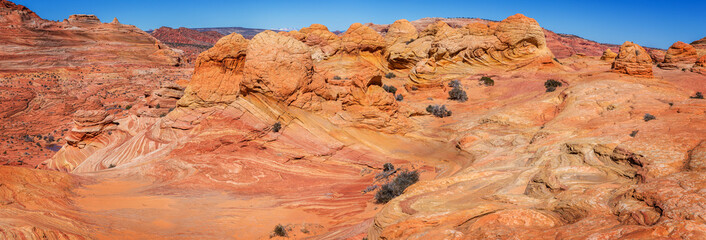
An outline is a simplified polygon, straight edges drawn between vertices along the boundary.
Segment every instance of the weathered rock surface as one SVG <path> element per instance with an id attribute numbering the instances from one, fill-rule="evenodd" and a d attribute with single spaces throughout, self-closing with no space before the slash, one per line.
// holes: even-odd
<path id="1" fill-rule="evenodd" d="M 638 45 L 628 41 L 627 41 L 620 46 L 620 50 L 612 65 L 612 71 L 635 76 L 646 77 L 653 77 L 652 63 L 652 59 L 645 49 Z"/>

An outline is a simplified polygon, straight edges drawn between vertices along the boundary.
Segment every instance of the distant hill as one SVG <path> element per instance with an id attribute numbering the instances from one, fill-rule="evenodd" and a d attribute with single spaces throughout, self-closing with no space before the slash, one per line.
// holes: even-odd
<path id="1" fill-rule="evenodd" d="M 191 28 L 193 29 L 201 32 L 214 31 L 224 35 L 228 35 L 234 32 L 235 32 L 241 35 L 246 39 L 250 39 L 259 33 L 268 30 L 278 32 L 281 30 L 265 29 L 250 28 L 238 27 L 216 27 L 214 28 Z"/>

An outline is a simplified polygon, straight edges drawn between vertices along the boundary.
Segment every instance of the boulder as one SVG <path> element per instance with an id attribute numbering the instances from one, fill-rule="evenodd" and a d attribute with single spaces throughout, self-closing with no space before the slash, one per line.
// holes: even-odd
<path id="1" fill-rule="evenodd" d="M 347 53 L 368 52 L 374 52 L 381 51 L 385 48 L 386 44 L 385 40 L 379 33 L 372 29 L 366 26 L 359 23 L 353 23 L 349 28 L 342 36 L 342 50 Z"/>
<path id="2" fill-rule="evenodd" d="M 257 92 L 266 94 L 278 100 L 290 102 L 294 101 L 297 97 L 295 93 L 301 88 L 312 82 L 313 70 L 313 62 L 307 45 L 291 37 L 286 36 L 270 31 L 265 31 L 255 36 L 250 42 L 247 48 L 247 54 L 243 68 L 243 77 L 242 88 L 244 92 Z"/>
<path id="3" fill-rule="evenodd" d="M 644 48 L 634 43 L 627 41 L 621 45 L 618 55 L 612 65 L 612 70 L 616 72 L 639 77 L 653 77 L 652 64 L 652 59 Z"/>
<path id="4" fill-rule="evenodd" d="M 609 49 L 610 48 L 606 49 L 600 59 L 604 61 L 613 62 L 617 56 L 618 54 L 612 51 L 613 50 Z"/>

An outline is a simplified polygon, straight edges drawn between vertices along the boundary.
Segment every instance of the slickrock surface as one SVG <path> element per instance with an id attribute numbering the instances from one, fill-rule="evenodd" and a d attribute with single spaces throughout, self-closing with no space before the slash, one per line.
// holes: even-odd
<path id="1" fill-rule="evenodd" d="M 389 36 L 379 35 L 375 25 L 354 24 L 339 37 L 320 24 L 285 33 L 265 31 L 248 40 L 238 34 L 227 35 L 197 58 L 192 81 L 179 80 L 186 72 L 179 68 L 132 65 L 121 68 L 126 73 L 112 82 L 99 79 L 83 80 L 64 68 L 51 69 L 69 90 L 50 94 L 39 87 L 54 82 L 32 75 L 17 75 L 0 87 L 10 90 L 10 121 L 2 120 L 3 131 L 55 128 L 54 120 L 66 127 L 60 149 L 36 169 L 0 166 L 0 239 L 287 239 L 274 234 L 275 226 L 282 225 L 289 239 L 703 239 L 706 235 L 704 200 L 706 185 L 706 100 L 691 97 L 706 90 L 706 75 L 654 68 L 648 51 L 627 41 L 612 64 L 597 57 L 576 55 L 555 61 L 542 28 L 532 19 L 518 14 L 501 22 L 431 22 L 420 29 L 414 22 L 396 21 Z M 419 181 L 385 204 L 376 203 L 375 194 L 384 182 L 386 163 L 420 173 Z M 453 113 L 440 119 L 426 111 L 430 105 L 443 105 Z M 111 76 L 120 71 L 99 65 L 93 73 L 81 76 Z M 62 113 L 45 127 L 25 119 L 47 118 L 50 112 Z M 70 95 L 76 97 L 66 109 L 47 107 Z M 451 91 L 464 90 L 465 102 L 449 99 Z M 114 96 L 98 97 L 107 89 L 120 89 Z M 106 109 L 118 102 L 132 108 Z M 549 79 L 562 84 L 551 90 Z M 69 84 L 73 81 L 84 84 L 78 88 Z"/>
<path id="2" fill-rule="evenodd" d="M 644 77 L 653 77 L 652 63 L 652 59 L 644 48 L 638 45 L 628 41 L 627 41 L 620 46 L 620 50 L 612 65 L 613 71 L 629 75 Z"/>

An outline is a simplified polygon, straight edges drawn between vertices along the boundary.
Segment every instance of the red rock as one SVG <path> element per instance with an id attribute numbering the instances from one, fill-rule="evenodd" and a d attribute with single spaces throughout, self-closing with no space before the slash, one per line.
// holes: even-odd
<path id="1" fill-rule="evenodd" d="M 702 56 L 696 61 L 691 69 L 692 72 L 700 73 L 706 75 L 706 55 Z"/>
<path id="2" fill-rule="evenodd" d="M 659 66 L 665 69 L 676 69 L 680 68 L 682 64 L 692 65 L 697 59 L 697 53 L 695 48 L 691 45 L 678 41 L 671 46 L 667 51 L 663 62 Z"/>
<path id="3" fill-rule="evenodd" d="M 180 27 L 182 28 L 174 29 L 167 27 L 161 27 L 150 33 L 157 39 L 173 48 L 181 50 L 185 52 L 185 57 L 188 62 L 194 62 L 200 53 L 214 46 L 214 45 L 223 35 L 215 31 L 211 31 L 201 32 L 196 30 Z"/>

